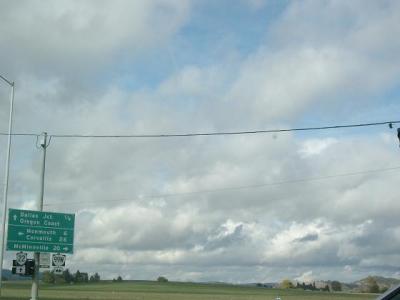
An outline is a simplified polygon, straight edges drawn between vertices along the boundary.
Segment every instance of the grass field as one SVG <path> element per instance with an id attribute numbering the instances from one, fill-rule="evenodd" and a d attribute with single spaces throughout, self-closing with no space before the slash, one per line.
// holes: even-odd
<path id="1" fill-rule="evenodd" d="M 39 299 L 75 300 L 79 299 L 92 300 L 110 300 L 115 299 L 128 300 L 182 300 L 186 299 L 203 300 L 256 300 L 260 299 L 269 300 L 274 300 L 278 296 L 283 300 L 352 300 L 358 300 L 375 299 L 377 295 L 317 292 L 293 290 L 284 290 L 216 284 L 169 283 L 163 283 L 140 281 L 133 282 L 105 282 L 93 284 L 65 285 L 40 285 Z M 25 300 L 30 299 L 30 282 L 8 283 L 4 285 L 1 300 Z"/>

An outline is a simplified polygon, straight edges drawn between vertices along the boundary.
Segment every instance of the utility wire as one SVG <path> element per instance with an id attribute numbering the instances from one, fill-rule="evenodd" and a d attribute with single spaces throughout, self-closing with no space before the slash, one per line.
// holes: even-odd
<path id="1" fill-rule="evenodd" d="M 208 132 L 186 133 L 169 134 L 165 133 L 161 134 L 139 134 L 117 135 L 102 135 L 80 134 L 49 134 L 48 137 L 61 138 L 160 138 L 183 137 L 208 136 L 236 135 L 260 134 L 271 133 L 282 133 L 286 132 L 307 131 L 327 130 L 334 129 L 341 129 L 363 127 L 369 127 L 374 126 L 387 125 L 391 126 L 394 124 L 400 123 L 400 119 L 396 121 L 373 122 L 371 123 L 347 124 L 341 125 L 335 125 L 316 127 L 306 127 L 298 128 L 278 129 L 257 130 L 243 131 L 230 131 Z M 36 136 L 41 134 L 25 133 L 12 133 L 12 135 L 21 136 Z M 0 133 L 0 135 L 8 135 L 8 133 Z"/>
<path id="2" fill-rule="evenodd" d="M 9 133 L 0 132 L 0 136 L 7 136 L 11 135 L 12 136 L 36 136 L 34 137 L 40 136 L 40 134 L 32 133 L 13 133 L 9 134 Z"/>
<path id="3" fill-rule="evenodd" d="M 394 124 L 400 123 L 400 121 L 387 121 L 383 122 L 365 123 L 358 124 L 336 125 L 331 126 L 313 127 L 282 129 L 259 130 L 245 131 L 227 131 L 215 132 L 193 133 L 169 134 L 143 134 L 121 135 L 93 135 L 71 134 L 52 134 L 51 136 L 58 138 L 159 138 L 182 137 L 207 136 L 230 135 L 244 135 L 251 134 L 274 133 L 278 133 L 298 131 L 307 131 L 326 130 L 330 129 L 351 128 L 373 126 L 385 125 Z"/>
<path id="4" fill-rule="evenodd" d="M 298 179 L 293 179 L 282 181 L 273 182 L 261 184 L 248 185 L 244 186 L 228 187 L 216 189 L 208 190 L 203 190 L 188 192 L 151 195 L 139 196 L 137 200 L 149 199 L 156 198 L 165 198 L 209 193 L 230 191 L 246 189 L 260 188 L 270 186 L 308 182 L 326 180 L 344 177 L 354 176 L 392 171 L 400 170 L 400 166 L 396 166 L 394 167 L 368 170 L 330 175 L 318 177 L 313 177 Z M 133 200 L 131 199 L 116 199 L 112 200 L 106 200 L 98 201 L 100 200 L 86 201 L 70 201 L 54 202 L 43 205 L 46 206 L 66 205 L 75 204 L 98 203 L 105 202 L 109 203 L 110 202 L 114 203 L 117 202 L 123 202 Z"/>

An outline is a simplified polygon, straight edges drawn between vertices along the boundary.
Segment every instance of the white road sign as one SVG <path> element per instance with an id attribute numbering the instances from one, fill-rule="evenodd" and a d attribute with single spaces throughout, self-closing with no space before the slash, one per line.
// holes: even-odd
<path id="1" fill-rule="evenodd" d="M 17 266 L 16 269 L 16 274 L 26 275 L 25 274 L 25 265 L 21 266 Z"/>
<path id="2" fill-rule="evenodd" d="M 23 252 L 18 252 L 16 255 L 16 260 L 17 264 L 21 266 L 24 265 L 27 259 L 27 253 Z"/>
<path id="3" fill-rule="evenodd" d="M 40 253 L 40 268 L 50 268 L 50 253 L 42 253 L 44 252 Z"/>
<path id="4" fill-rule="evenodd" d="M 53 271 L 55 275 L 61 275 L 63 274 L 64 268 L 62 267 L 55 267 L 53 270 Z"/>
<path id="5" fill-rule="evenodd" d="M 52 266 L 57 267 L 63 267 L 65 266 L 66 256 L 67 255 L 61 254 L 53 254 L 52 257 Z"/>

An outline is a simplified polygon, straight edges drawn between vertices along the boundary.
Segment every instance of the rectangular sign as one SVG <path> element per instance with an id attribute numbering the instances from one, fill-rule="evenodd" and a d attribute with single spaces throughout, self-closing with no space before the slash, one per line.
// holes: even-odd
<path id="1" fill-rule="evenodd" d="M 22 275 L 26 274 L 25 273 L 26 268 L 25 265 L 21 266 L 17 266 L 15 267 L 16 271 L 16 274 Z"/>
<path id="2" fill-rule="evenodd" d="M 7 250 L 14 251 L 43 252 L 73 253 L 74 230 L 75 214 L 69 214 L 13 209 L 9 209 L 8 229 Z"/>
<path id="3" fill-rule="evenodd" d="M 46 253 L 42 252 L 44 253 L 40 253 L 40 268 L 50 268 L 50 258 L 51 254 L 50 253 Z"/>

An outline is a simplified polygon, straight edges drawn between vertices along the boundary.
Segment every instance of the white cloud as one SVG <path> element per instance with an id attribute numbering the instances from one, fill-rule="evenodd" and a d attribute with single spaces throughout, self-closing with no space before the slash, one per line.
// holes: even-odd
<path id="1" fill-rule="evenodd" d="M 312 139 L 304 141 L 299 151 L 301 156 L 304 157 L 322 154 L 324 150 L 337 142 L 337 140 L 333 138 L 327 138 L 325 139 Z"/>
<path id="2" fill-rule="evenodd" d="M 313 271 L 308 271 L 304 273 L 299 276 L 300 277 L 294 278 L 294 279 L 299 282 L 310 283 L 314 281 L 315 281 L 315 279 L 313 275 Z"/>
<path id="3" fill-rule="evenodd" d="M 35 1 L 3 2 L 1 11 L 0 42 L 4 55 L 5 68 L 14 74 L 21 71 L 32 71 L 39 74 L 56 73 L 62 72 L 71 76 L 93 71 L 110 64 L 133 56 L 138 52 L 159 45 L 175 32 L 185 22 L 190 4 L 186 1 L 167 1 L 163 0 L 145 1 L 129 1 L 119 0 L 113 3 L 101 0 L 96 1 Z"/>

